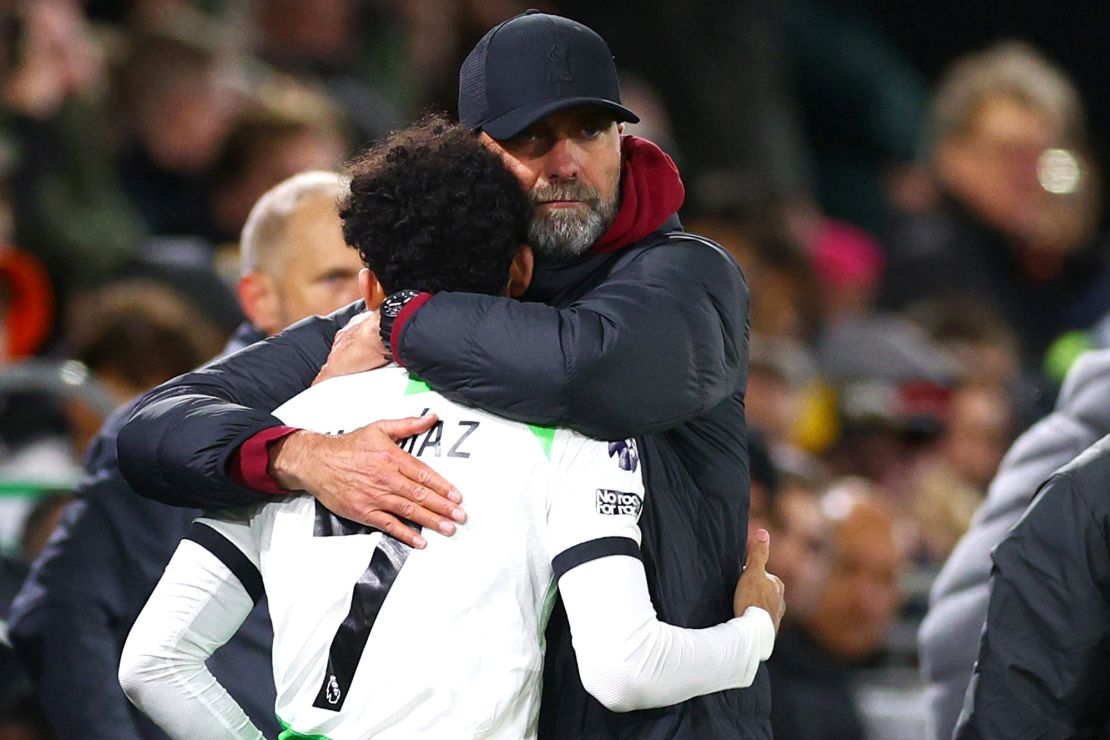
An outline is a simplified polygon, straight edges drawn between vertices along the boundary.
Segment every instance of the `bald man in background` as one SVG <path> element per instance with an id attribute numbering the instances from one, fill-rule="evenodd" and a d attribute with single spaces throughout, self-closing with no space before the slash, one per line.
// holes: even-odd
<path id="1" fill-rule="evenodd" d="M 316 171 L 296 175 L 265 194 L 251 211 L 242 233 L 238 295 L 240 304 L 252 325 L 265 336 L 274 335 L 285 327 L 310 315 L 324 315 L 360 298 L 356 279 L 362 266 L 356 251 L 347 246 L 342 235 L 335 206 L 347 187 L 344 178 L 333 173 Z"/>
<path id="2" fill-rule="evenodd" d="M 126 636 L 183 534 L 200 511 L 164 506 L 135 494 L 120 474 L 116 456 L 116 434 L 133 406 L 128 402 L 106 421 L 90 450 L 77 501 L 66 511 L 58 534 L 35 563 L 12 607 L 11 638 L 20 660 L 34 680 L 39 701 L 56 736 L 124 740 L 166 738 L 162 732 L 128 703 L 117 683 L 119 659 Z M 362 266 L 357 252 L 343 242 L 336 205 L 347 189 L 347 179 L 333 172 L 306 172 L 287 179 L 262 196 L 252 210 L 241 235 L 241 274 L 237 289 L 239 304 L 249 321 L 240 326 L 224 350 L 225 355 L 274 333 L 306 316 L 329 313 L 359 298 L 357 275 Z M 274 695 L 270 658 L 272 635 L 264 599 L 253 611 L 235 638 L 211 658 L 210 667 L 268 737 L 280 732 L 273 715 Z"/>
<path id="3" fill-rule="evenodd" d="M 901 603 L 899 578 L 902 568 L 902 555 L 896 541 L 893 515 L 867 482 L 859 479 L 847 479 L 832 486 L 821 500 L 821 511 L 828 521 L 827 570 L 809 610 L 804 608 L 793 623 L 782 628 L 769 666 L 772 690 L 772 723 L 776 739 L 834 738 L 838 740 L 864 740 L 866 733 L 855 695 L 856 671 L 870 663 L 886 647 L 886 636 Z"/>

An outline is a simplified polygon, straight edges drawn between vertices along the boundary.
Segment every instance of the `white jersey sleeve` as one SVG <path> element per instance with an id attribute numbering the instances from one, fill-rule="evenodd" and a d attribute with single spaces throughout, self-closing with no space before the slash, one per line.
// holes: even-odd
<path id="1" fill-rule="evenodd" d="M 584 687 L 610 710 L 623 711 L 670 705 L 699 695 L 751 685 L 760 662 L 770 657 L 776 634 L 769 614 L 760 608 L 749 608 L 744 615 L 707 629 L 684 629 L 660 622 L 650 599 L 646 576 L 640 556 L 638 519 L 645 498 L 635 441 L 599 442 L 559 431 L 552 460 L 556 467 L 549 499 L 548 548 L 572 632 L 572 638 Z"/>
<path id="2" fill-rule="evenodd" d="M 586 562 L 613 555 L 639 556 L 640 532 L 638 522 L 645 495 L 635 441 L 599 442 L 566 430 L 555 432 L 551 458 L 554 471 L 549 492 L 546 543 L 556 578 Z"/>
<path id="3" fill-rule="evenodd" d="M 219 519 L 203 518 L 196 521 L 183 539 L 128 636 L 121 659 L 119 677 L 126 696 L 172 738 L 221 737 L 253 740 L 264 736 L 208 670 L 205 661 L 234 635 L 262 594 L 262 581 L 258 568 L 258 557 L 248 518 L 231 516 Z"/>

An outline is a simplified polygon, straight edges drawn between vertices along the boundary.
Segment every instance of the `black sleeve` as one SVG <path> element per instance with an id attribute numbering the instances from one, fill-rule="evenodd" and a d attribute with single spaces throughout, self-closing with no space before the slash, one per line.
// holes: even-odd
<path id="1" fill-rule="evenodd" d="M 415 314 L 402 330 L 399 355 L 410 370 L 450 398 L 512 419 L 547 425 L 567 426 L 591 437 L 614 439 L 669 429 L 717 405 L 744 387 L 747 349 L 748 290 L 740 270 L 726 253 L 699 241 L 673 239 L 666 244 L 641 250 L 620 262 L 602 283 L 566 308 L 467 294 L 438 294 Z"/>
<path id="2" fill-rule="evenodd" d="M 1100 736 L 1110 696 L 1110 597 L 1110 570 L 1105 523 L 1097 521 L 1075 482 L 1068 473 L 1051 478 L 1027 513 L 995 551 L 987 620 L 981 641 L 979 656 L 956 734 L 956 738 L 1063 738 Z"/>
<path id="3" fill-rule="evenodd" d="M 140 739 L 143 735 L 134 712 L 122 691 L 117 677 L 123 636 L 134 605 L 128 604 L 127 587 L 120 579 L 126 571 L 120 559 L 121 552 L 112 540 L 110 522 L 84 499 L 69 506 L 57 534 L 35 564 L 14 605 L 10 636 L 18 657 L 35 684 L 37 696 L 57 737 Z"/>
<path id="4" fill-rule="evenodd" d="M 234 451 L 254 434 L 281 423 L 269 412 L 309 386 L 326 359 L 335 333 L 363 308 L 361 301 L 326 317 L 309 317 L 275 336 L 163 384 L 141 398 L 118 438 L 119 468 L 133 489 L 145 497 L 176 506 L 217 509 L 246 505 L 265 500 L 265 495 L 235 484 L 227 474 L 226 463 Z"/>

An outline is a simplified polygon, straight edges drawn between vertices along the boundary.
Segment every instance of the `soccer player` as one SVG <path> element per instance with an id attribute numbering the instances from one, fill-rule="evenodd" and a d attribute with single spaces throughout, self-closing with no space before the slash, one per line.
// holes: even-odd
<path id="1" fill-rule="evenodd" d="M 542 637 L 557 582 L 566 607 L 584 686 L 606 706 L 617 711 L 669 705 L 703 694 L 750 685 L 760 662 L 769 656 L 783 608 L 780 582 L 763 571 L 768 546 L 765 535 L 756 542 L 734 599 L 735 620 L 697 631 L 658 622 L 639 555 L 638 518 L 645 496 L 635 443 L 594 441 L 571 431 L 528 426 L 455 404 L 394 364 L 380 370 L 336 378 L 301 393 L 274 412 L 284 423 L 326 434 L 344 433 L 381 417 L 436 416 L 431 430 L 401 442 L 403 448 L 467 491 L 469 521 L 451 538 L 426 530 L 427 548 L 416 550 L 381 532 L 338 517 L 306 494 L 196 520 L 127 640 L 120 677 L 128 696 L 173 737 L 260 736 L 203 665 L 208 655 L 232 635 L 254 600 L 266 592 L 275 628 L 273 659 L 278 715 L 288 738 L 327 738 L 444 736 L 531 737 L 536 731 L 542 661 Z M 517 295 L 530 281 L 532 257 L 524 243 L 530 216 L 527 197 L 499 159 L 465 129 L 435 120 L 394 135 L 364 156 L 354 167 L 350 194 L 341 207 L 345 238 L 374 269 L 360 274 L 360 287 L 371 306 L 404 284 L 425 290 Z"/>

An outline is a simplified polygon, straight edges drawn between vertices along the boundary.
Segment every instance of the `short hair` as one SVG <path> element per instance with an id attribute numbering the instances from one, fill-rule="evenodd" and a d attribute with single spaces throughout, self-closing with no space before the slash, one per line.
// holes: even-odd
<path id="1" fill-rule="evenodd" d="M 146 389 L 193 369 L 210 359 L 219 349 L 219 335 L 177 291 L 149 280 L 125 279 L 104 286 L 74 299 L 68 313 L 67 336 L 75 358 L 85 364 L 95 373 L 114 372 L 134 388 Z"/>
<path id="2" fill-rule="evenodd" d="M 359 157 L 351 167 L 350 193 L 340 207 L 345 241 L 359 252 L 364 263 L 371 267 L 385 290 L 459 291 L 497 295 L 504 290 L 512 260 L 519 245 L 526 243 L 532 208 L 524 191 L 498 155 L 487 149 L 473 133 L 440 117 L 428 117 L 413 126 L 394 133 Z"/>
<path id="3" fill-rule="evenodd" d="M 349 179 L 338 173 L 326 171 L 307 171 L 286 179 L 263 194 L 252 208 L 241 232 L 240 247 L 240 273 L 245 274 L 256 271 L 271 274 L 277 271 L 283 251 L 285 232 L 289 219 L 305 201 L 314 198 L 330 198 L 338 205 L 348 192 Z"/>
<path id="4" fill-rule="evenodd" d="M 932 133 L 934 144 L 952 135 L 967 131 L 978 108 L 988 97 L 1006 97 L 1059 119 L 1069 137 L 1081 134 L 1083 111 L 1078 92 L 1065 73 L 1034 48 L 1024 43 L 1010 41 L 1000 43 L 983 51 L 965 56 L 956 62 L 943 77 L 935 94 L 932 110 Z"/>

